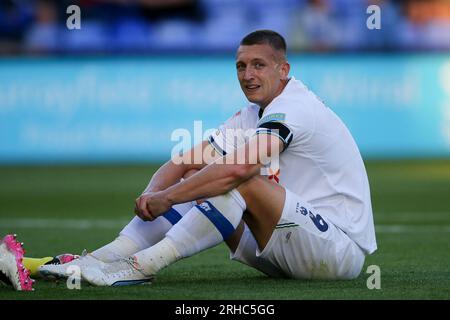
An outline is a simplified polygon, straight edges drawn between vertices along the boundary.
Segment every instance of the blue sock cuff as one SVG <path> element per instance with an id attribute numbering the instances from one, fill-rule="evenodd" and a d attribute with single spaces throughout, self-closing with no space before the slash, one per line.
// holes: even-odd
<path id="1" fill-rule="evenodd" d="M 224 240 L 226 240 L 234 233 L 235 229 L 228 219 L 215 207 L 208 201 L 203 202 L 195 207 L 204 214 L 213 224 L 216 228 L 221 234 Z"/>
<path id="2" fill-rule="evenodd" d="M 167 219 L 172 225 L 175 225 L 182 217 L 182 215 L 177 211 L 174 209 L 172 208 L 164 214 L 163 213 L 163 217 Z"/>

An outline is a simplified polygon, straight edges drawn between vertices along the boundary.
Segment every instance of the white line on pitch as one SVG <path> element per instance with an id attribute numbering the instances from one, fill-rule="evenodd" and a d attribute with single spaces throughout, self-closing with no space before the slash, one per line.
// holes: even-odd
<path id="1" fill-rule="evenodd" d="M 376 225 L 375 228 L 377 233 L 426 233 L 443 232 L 447 233 L 450 232 L 450 225 L 394 225 Z"/>
<path id="2" fill-rule="evenodd" d="M 76 229 L 80 230 L 97 229 L 120 229 L 126 225 L 131 219 L 131 216 L 128 220 L 122 217 L 117 219 L 66 219 L 44 218 L 0 218 L 0 228 L 6 228 L 11 229 L 15 228 L 36 229 Z M 377 233 L 426 233 L 439 232 L 450 233 L 450 225 L 397 225 L 376 225 L 375 228 Z"/>
<path id="3" fill-rule="evenodd" d="M 42 229 L 48 229 L 57 228 L 66 229 L 116 229 L 124 226 L 132 219 L 126 220 L 122 218 L 116 219 L 65 219 L 43 218 L 14 218 L 10 219 L 6 218 L 7 219 L 0 219 L 0 227 L 5 228 L 19 228 Z"/>

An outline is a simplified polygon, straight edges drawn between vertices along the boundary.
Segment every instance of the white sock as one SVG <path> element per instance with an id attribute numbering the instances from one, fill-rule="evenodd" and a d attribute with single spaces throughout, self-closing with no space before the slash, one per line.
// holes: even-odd
<path id="1" fill-rule="evenodd" d="M 177 250 L 183 258 L 187 257 L 214 246 L 226 240 L 235 230 L 241 221 L 243 212 L 246 208 L 245 201 L 237 190 L 233 190 L 223 195 L 211 198 L 199 205 L 193 207 L 172 229 L 167 232 L 166 237 L 171 238 Z"/>
<path id="2" fill-rule="evenodd" d="M 91 253 L 94 257 L 104 262 L 112 262 L 117 260 L 123 257 L 127 257 L 133 254 L 139 250 L 139 246 L 132 240 L 125 236 L 121 235 L 110 243 L 96 250 Z"/>
<path id="3" fill-rule="evenodd" d="M 181 258 L 181 256 L 175 247 L 171 239 L 166 237 L 162 240 L 153 246 L 147 249 L 143 250 L 139 252 L 134 255 L 137 261 L 142 268 L 144 273 L 147 275 L 155 275 L 159 271 L 165 267 L 175 262 Z"/>
<path id="4" fill-rule="evenodd" d="M 149 247 L 159 242 L 173 225 L 173 223 L 177 223 L 181 217 L 193 207 L 192 202 L 173 205 L 175 212 L 159 217 L 153 221 L 142 221 L 139 217 L 135 216 L 130 222 L 120 233 L 116 239 L 110 243 L 92 252 L 92 255 L 98 259 L 105 262 L 112 262 L 117 260 L 121 257 L 127 257 L 132 255 L 139 251 Z"/>
<path id="5" fill-rule="evenodd" d="M 244 199 L 235 189 L 227 194 L 211 198 L 200 205 L 194 207 L 185 214 L 181 220 L 168 231 L 165 238 L 157 244 L 147 249 L 138 252 L 135 256 L 138 262 L 146 274 L 153 275 L 164 267 L 182 258 L 190 256 L 220 243 L 233 233 L 240 222 L 246 206 Z"/>
<path id="6" fill-rule="evenodd" d="M 193 203 L 190 202 L 186 203 L 178 204 L 171 207 L 176 211 L 171 213 L 163 215 L 152 221 L 144 221 L 136 216 L 128 223 L 120 233 L 120 234 L 134 241 L 139 246 L 138 250 L 128 253 L 131 255 L 139 251 L 150 247 L 162 240 L 167 232 L 173 225 L 193 207 Z"/>

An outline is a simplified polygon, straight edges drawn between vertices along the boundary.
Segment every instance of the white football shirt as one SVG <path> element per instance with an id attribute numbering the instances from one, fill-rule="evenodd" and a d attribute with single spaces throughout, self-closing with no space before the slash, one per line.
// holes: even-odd
<path id="1" fill-rule="evenodd" d="M 311 204 L 323 218 L 342 230 L 369 255 L 377 249 L 374 227 L 369 182 L 363 161 L 357 146 L 348 129 L 335 113 L 327 107 L 301 82 L 292 77 L 283 91 L 266 107 L 261 116 L 259 106 L 251 103 L 225 122 L 208 140 L 218 151 L 223 153 L 247 141 L 249 136 L 230 141 L 225 133 L 227 129 L 239 129 L 244 130 L 257 128 L 257 133 L 270 133 L 270 129 L 278 129 L 277 134 L 284 143 L 285 147 L 279 158 L 279 172 L 274 173 L 275 180 Z"/>

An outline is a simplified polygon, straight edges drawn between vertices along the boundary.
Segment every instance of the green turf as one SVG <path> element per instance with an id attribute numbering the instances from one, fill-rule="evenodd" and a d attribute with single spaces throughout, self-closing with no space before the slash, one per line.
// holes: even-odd
<path id="1" fill-rule="evenodd" d="M 68 290 L 64 282 L 57 283 L 38 281 L 34 292 L 16 292 L 7 287 L 0 287 L 0 300 L 7 299 L 450 299 L 450 161 L 374 161 L 366 163 L 370 179 L 379 251 L 367 258 L 363 271 L 358 279 L 351 281 L 303 281 L 270 279 L 250 268 L 229 260 L 226 247 L 222 245 L 180 262 L 162 271 L 154 283 L 147 286 L 112 288 L 97 288 L 82 284 L 82 290 Z M 13 227 L 4 224 L 9 221 L 46 218 L 51 219 L 102 219 L 124 221 L 133 218 L 134 199 L 146 185 L 156 167 L 146 166 L 125 166 L 61 167 L 0 167 L 0 235 L 12 232 L 19 234 L 19 240 L 24 242 L 29 256 L 55 255 L 64 252 L 79 252 L 84 248 L 91 250 L 111 240 L 120 230 L 120 222 L 106 228 L 76 229 L 69 226 L 63 227 L 33 228 L 29 226 Z M 381 270 L 381 290 L 369 290 L 366 285 L 368 275 L 365 271 L 369 265 L 378 265 Z"/>

